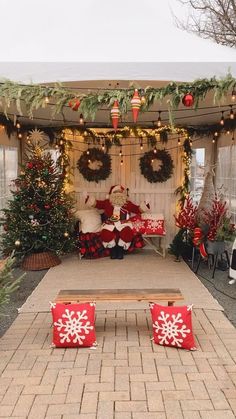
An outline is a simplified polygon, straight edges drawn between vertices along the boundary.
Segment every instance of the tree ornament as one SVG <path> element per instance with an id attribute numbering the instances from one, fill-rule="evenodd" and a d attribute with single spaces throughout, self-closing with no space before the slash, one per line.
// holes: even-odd
<path id="1" fill-rule="evenodd" d="M 77 111 L 80 105 L 80 100 L 76 98 L 72 99 L 71 99 L 68 104 L 69 106 L 73 111 Z"/>
<path id="2" fill-rule="evenodd" d="M 27 165 L 28 170 L 29 169 L 33 169 L 34 165 L 32 162 L 28 162 Z"/>
<path id="3" fill-rule="evenodd" d="M 187 94 L 183 97 L 182 102 L 185 107 L 189 107 L 193 106 L 194 102 L 194 98 L 192 94 L 190 93 Z"/>
<path id="4" fill-rule="evenodd" d="M 119 118 L 120 117 L 120 113 L 118 100 L 115 100 L 112 108 L 110 113 L 111 113 L 112 124 L 115 131 L 117 130 Z"/>
<path id="5" fill-rule="evenodd" d="M 131 106 L 133 114 L 133 119 L 136 124 L 137 121 L 139 112 L 141 105 L 141 100 L 138 91 L 138 89 L 135 89 L 134 95 L 132 99 L 131 100 Z"/>
<path id="6" fill-rule="evenodd" d="M 42 131 L 36 128 L 30 131 L 29 132 L 29 139 L 32 143 L 33 142 L 37 143 L 45 140 L 45 133 Z"/>
<path id="7" fill-rule="evenodd" d="M 64 236 L 66 239 L 69 235 L 69 233 L 67 232 L 66 233 L 65 231 Z"/>
<path id="8" fill-rule="evenodd" d="M 47 210 L 51 208 L 52 207 L 48 204 L 47 204 L 43 206 L 45 207 L 44 208 Z"/>

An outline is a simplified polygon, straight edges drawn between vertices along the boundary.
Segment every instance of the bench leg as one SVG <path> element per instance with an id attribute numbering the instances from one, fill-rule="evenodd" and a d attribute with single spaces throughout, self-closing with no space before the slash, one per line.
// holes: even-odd
<path id="1" fill-rule="evenodd" d="M 174 301 L 168 301 L 168 306 L 173 306 L 174 305 Z"/>

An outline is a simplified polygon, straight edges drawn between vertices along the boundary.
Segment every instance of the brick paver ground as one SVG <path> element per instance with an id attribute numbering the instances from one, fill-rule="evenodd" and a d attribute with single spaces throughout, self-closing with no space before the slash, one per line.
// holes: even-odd
<path id="1" fill-rule="evenodd" d="M 230 419 L 236 417 L 236 330 L 221 311 L 212 310 L 194 309 L 194 329 L 198 350 L 193 352 L 158 346 L 150 341 L 151 329 L 149 311 L 141 310 L 98 311 L 96 324 L 98 349 L 55 349 L 50 347 L 51 339 L 51 313 L 21 313 L 0 341 L 0 418 L 31 419 L 70 419 L 74 418 L 87 419 L 200 419 Z"/>

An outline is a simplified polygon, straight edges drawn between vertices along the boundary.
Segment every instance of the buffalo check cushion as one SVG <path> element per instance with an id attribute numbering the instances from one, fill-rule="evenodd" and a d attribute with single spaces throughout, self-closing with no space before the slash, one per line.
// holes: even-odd
<path id="1" fill-rule="evenodd" d="M 53 320 L 53 346 L 60 347 L 89 347 L 96 346 L 95 321 L 95 303 L 77 303 L 71 304 L 51 303 L 51 309 Z"/>
<path id="2" fill-rule="evenodd" d="M 149 303 L 151 313 L 153 330 L 153 339 L 155 343 L 160 345 L 181 348 L 189 350 L 196 350 L 194 338 L 192 328 L 192 306 L 163 306 L 153 303 Z"/>

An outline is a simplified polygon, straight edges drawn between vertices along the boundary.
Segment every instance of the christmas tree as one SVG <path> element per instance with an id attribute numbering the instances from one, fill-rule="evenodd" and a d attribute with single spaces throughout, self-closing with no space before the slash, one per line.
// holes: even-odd
<path id="1" fill-rule="evenodd" d="M 5 231 L 2 240 L 2 250 L 5 255 L 9 255 L 14 250 L 16 256 L 23 256 L 27 254 L 37 253 L 47 251 L 52 251 L 58 254 L 67 252 L 72 250 L 74 246 L 74 239 L 73 235 L 74 223 L 72 207 L 73 205 L 72 199 L 65 193 L 66 169 L 62 163 L 64 160 L 61 155 L 55 163 L 53 160 L 51 154 L 38 145 L 29 144 L 27 152 L 26 162 L 22 167 L 19 177 L 14 181 L 15 189 L 12 193 L 12 200 L 10 200 L 8 208 L 3 210 L 4 215 L 1 223 Z"/>

